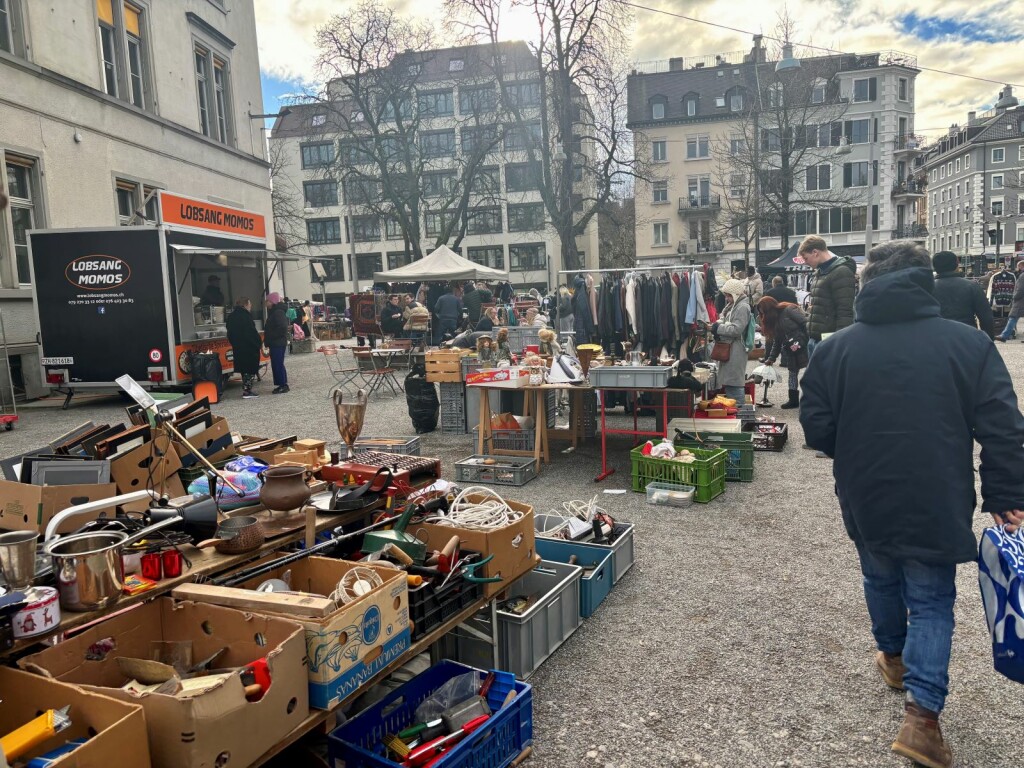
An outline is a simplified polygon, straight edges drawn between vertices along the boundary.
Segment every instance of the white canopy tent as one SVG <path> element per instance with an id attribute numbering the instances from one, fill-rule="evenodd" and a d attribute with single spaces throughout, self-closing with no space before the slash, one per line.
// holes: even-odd
<path id="1" fill-rule="evenodd" d="M 392 270 L 373 273 L 375 282 L 403 282 L 473 280 L 508 280 L 508 271 L 495 269 L 477 264 L 464 258 L 443 244 L 422 259 Z"/>

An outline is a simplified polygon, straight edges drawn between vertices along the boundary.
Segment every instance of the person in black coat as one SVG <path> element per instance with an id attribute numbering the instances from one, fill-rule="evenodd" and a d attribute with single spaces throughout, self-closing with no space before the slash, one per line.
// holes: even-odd
<path id="1" fill-rule="evenodd" d="M 936 277 L 934 293 L 939 303 L 941 316 L 974 327 L 980 327 L 990 338 L 994 336 L 994 322 L 991 307 L 983 289 L 980 285 L 957 275 L 957 257 L 953 252 L 943 251 L 933 255 L 932 262 Z"/>
<path id="2" fill-rule="evenodd" d="M 808 348 L 807 319 L 802 309 L 795 303 L 776 301 L 771 295 L 766 295 L 757 303 L 757 309 L 760 316 L 762 331 L 768 341 L 764 364 L 774 365 L 777 360 L 781 360 L 781 365 L 788 370 L 788 401 L 780 408 L 791 409 L 799 407 L 799 371 L 808 364 Z"/>
<path id="3" fill-rule="evenodd" d="M 391 294 L 381 311 L 380 318 L 380 325 L 382 333 L 389 336 L 399 337 L 403 334 L 404 319 L 403 310 L 399 303 L 401 298 L 399 294 Z"/>
<path id="4" fill-rule="evenodd" d="M 781 276 L 777 276 L 772 279 L 771 285 L 773 286 L 763 295 L 771 297 L 780 303 L 786 303 L 799 304 L 796 292 L 790 287 L 786 285 L 784 280 Z"/>
<path id="5" fill-rule="evenodd" d="M 264 328 L 264 342 L 269 349 L 273 376 L 274 388 L 271 394 L 280 394 L 289 392 L 287 373 L 284 363 L 285 352 L 289 342 L 288 332 L 290 325 L 286 312 L 286 306 L 279 293 L 273 292 L 267 296 L 266 303 L 268 313 Z"/>
<path id="6" fill-rule="evenodd" d="M 975 561 L 978 550 L 973 528 L 975 505 L 974 441 L 979 442 L 982 510 L 1014 530 L 1024 519 L 1024 422 L 1007 368 L 986 333 L 940 317 L 930 259 L 924 247 L 907 241 L 892 241 L 873 248 L 862 274 L 863 287 L 856 301 L 856 322 L 818 344 L 804 375 L 800 419 L 809 445 L 833 458 L 835 487 L 847 532 L 856 545 L 860 557 L 866 601 L 877 646 L 876 663 L 887 685 L 907 691 L 904 723 L 892 749 L 910 759 L 926 757 L 929 765 L 952 766 L 952 755 L 937 726 L 945 702 L 954 618 L 956 564 Z"/>
<path id="7" fill-rule="evenodd" d="M 236 300 L 234 309 L 228 317 L 226 322 L 227 336 L 232 348 L 233 368 L 242 376 L 243 388 L 243 400 L 258 397 L 252 388 L 259 370 L 262 341 L 251 313 L 251 301 L 244 296 Z"/>

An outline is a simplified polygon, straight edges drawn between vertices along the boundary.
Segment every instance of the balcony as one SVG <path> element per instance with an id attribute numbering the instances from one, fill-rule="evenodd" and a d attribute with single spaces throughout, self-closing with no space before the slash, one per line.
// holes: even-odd
<path id="1" fill-rule="evenodd" d="M 677 246 L 677 254 L 693 256 L 699 254 L 718 253 L 724 250 L 724 242 L 721 240 L 694 240 L 680 240 Z"/>
<path id="2" fill-rule="evenodd" d="M 679 214 L 692 213 L 701 213 L 710 214 L 717 213 L 721 207 L 721 199 L 720 194 L 716 193 L 704 195 L 694 195 L 679 198 Z"/>
<path id="3" fill-rule="evenodd" d="M 894 154 L 923 154 L 925 150 L 925 141 L 924 137 L 913 134 L 897 135 L 893 141 L 893 150 Z"/>
<path id="4" fill-rule="evenodd" d="M 923 240 L 927 238 L 928 234 L 928 227 L 918 224 L 907 225 L 902 228 L 892 230 L 891 239 L 896 240 Z"/>
<path id="5" fill-rule="evenodd" d="M 925 196 L 925 185 L 912 178 L 906 179 L 899 179 L 893 182 L 892 187 L 892 197 L 921 197 Z"/>

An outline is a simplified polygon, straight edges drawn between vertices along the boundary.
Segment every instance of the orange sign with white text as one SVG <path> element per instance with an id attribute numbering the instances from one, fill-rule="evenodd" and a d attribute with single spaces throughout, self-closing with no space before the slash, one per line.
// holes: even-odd
<path id="1" fill-rule="evenodd" d="M 213 232 L 265 242 L 266 236 L 265 217 L 260 214 L 162 191 L 159 194 L 162 223 L 173 227 Z"/>

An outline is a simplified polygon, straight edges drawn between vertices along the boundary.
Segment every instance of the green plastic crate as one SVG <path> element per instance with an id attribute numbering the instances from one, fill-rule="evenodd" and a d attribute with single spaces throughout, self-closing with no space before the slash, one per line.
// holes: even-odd
<path id="1" fill-rule="evenodd" d="M 691 464 L 642 455 L 642 446 L 631 450 L 632 474 L 632 491 L 645 493 L 647 484 L 656 481 L 695 486 L 694 502 L 707 503 L 724 492 L 727 460 L 727 452 L 723 449 L 689 449 L 699 458 Z"/>
<path id="2" fill-rule="evenodd" d="M 693 439 L 675 440 L 674 444 L 677 448 L 686 448 L 692 450 L 696 448 L 709 448 L 715 446 L 719 446 L 727 452 L 726 479 L 730 481 L 752 482 L 754 458 L 753 433 L 700 433 L 700 440 Z"/>

